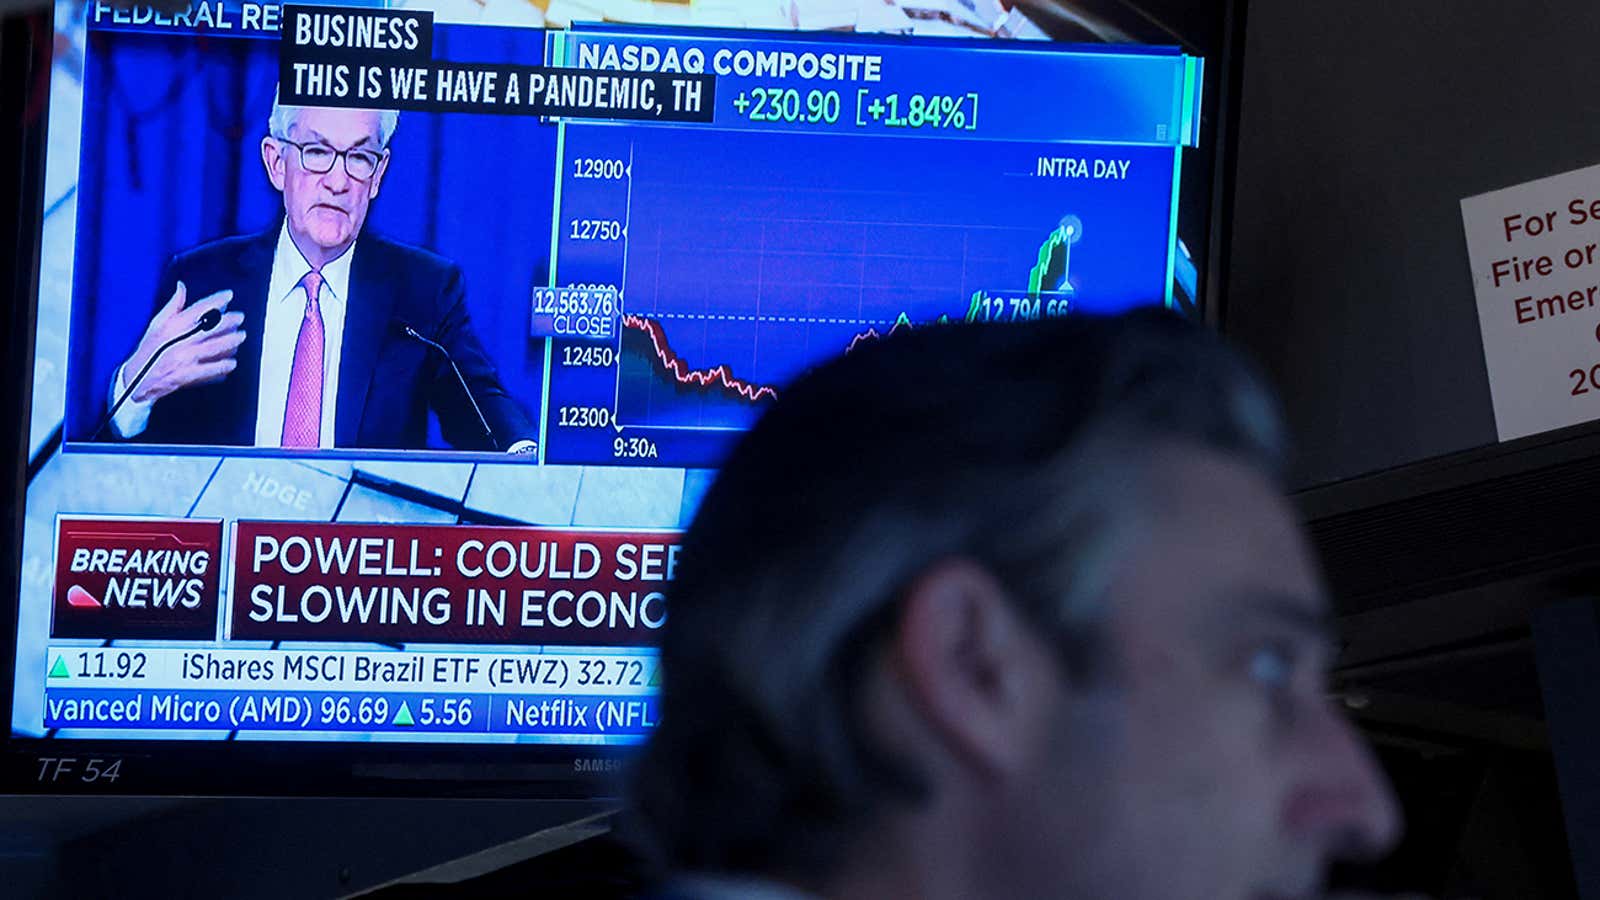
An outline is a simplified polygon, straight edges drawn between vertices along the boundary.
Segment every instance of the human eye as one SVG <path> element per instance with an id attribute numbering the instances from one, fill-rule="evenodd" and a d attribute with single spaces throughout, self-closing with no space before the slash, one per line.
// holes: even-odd
<path id="1" fill-rule="evenodd" d="M 1250 643 L 1243 662 L 1244 678 L 1257 699 L 1264 704 L 1276 726 L 1283 729 L 1292 728 L 1307 711 L 1323 701 L 1329 679 L 1332 650 L 1318 639 L 1284 636 L 1276 638 L 1263 638 Z"/>
<path id="2" fill-rule="evenodd" d="M 1299 653 L 1287 642 L 1276 640 L 1266 640 L 1251 646 L 1246 661 L 1246 675 L 1253 684 L 1271 692 L 1287 691 L 1294 685 L 1300 665 Z"/>
<path id="3" fill-rule="evenodd" d="M 302 147 L 303 160 L 309 165 L 322 165 L 331 161 L 335 154 L 331 147 L 317 144 L 310 144 Z"/>
<path id="4" fill-rule="evenodd" d="M 364 177 L 375 171 L 380 159 L 378 154 L 367 151 L 354 150 L 347 153 L 347 158 L 356 172 Z"/>

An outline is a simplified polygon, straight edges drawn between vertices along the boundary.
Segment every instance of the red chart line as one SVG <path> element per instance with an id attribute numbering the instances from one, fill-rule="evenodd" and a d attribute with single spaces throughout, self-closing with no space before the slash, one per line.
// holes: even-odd
<path id="1" fill-rule="evenodd" d="M 651 339 L 658 362 L 678 383 L 699 386 L 719 386 L 752 402 L 768 398 L 776 400 L 777 392 L 773 386 L 753 383 L 736 377 L 726 364 L 707 369 L 694 369 L 673 350 L 659 321 L 635 314 L 623 314 L 622 326 L 646 333 Z M 853 352 L 860 346 L 913 327 L 903 314 L 884 334 L 872 327 L 854 336 L 845 349 L 846 353 Z"/>
<path id="2" fill-rule="evenodd" d="M 768 399 L 776 399 L 777 393 L 773 387 L 751 383 L 735 376 L 726 364 L 707 369 L 692 369 L 671 347 L 659 322 L 645 317 L 625 313 L 622 320 L 622 326 L 645 332 L 651 339 L 656 357 L 663 368 L 679 383 L 700 386 L 719 386 L 752 402 Z"/>

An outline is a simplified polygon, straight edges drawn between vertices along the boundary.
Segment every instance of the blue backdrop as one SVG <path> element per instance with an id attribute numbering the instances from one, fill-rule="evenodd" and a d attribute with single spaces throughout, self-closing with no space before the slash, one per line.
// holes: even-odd
<path id="1" fill-rule="evenodd" d="M 68 371 L 68 436 L 83 437 L 104 412 L 110 378 L 149 324 L 160 269 L 172 254 L 215 239 L 272 228 L 282 219 L 282 199 L 268 181 L 259 156 L 278 72 L 276 39 L 91 31 L 85 75 L 77 240 Z M 547 283 L 555 129 L 529 117 L 437 115 L 407 112 L 401 116 L 387 176 L 365 227 L 442 254 L 462 266 L 473 327 L 498 365 L 507 388 L 537 417 L 544 344 L 529 337 L 532 286 Z M 543 59 L 543 33 L 533 29 L 438 28 L 435 56 L 464 61 L 512 61 L 535 64 Z"/>

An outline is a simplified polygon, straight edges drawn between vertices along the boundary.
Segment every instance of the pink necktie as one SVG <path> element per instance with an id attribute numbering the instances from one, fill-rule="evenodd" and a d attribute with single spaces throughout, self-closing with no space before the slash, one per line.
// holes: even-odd
<path id="1" fill-rule="evenodd" d="M 324 326 L 320 311 L 319 295 L 322 278 L 318 272 L 310 271 L 300 280 L 307 297 L 305 313 L 298 334 L 288 386 L 281 445 L 286 448 L 314 448 L 320 445 L 324 375 Z"/>

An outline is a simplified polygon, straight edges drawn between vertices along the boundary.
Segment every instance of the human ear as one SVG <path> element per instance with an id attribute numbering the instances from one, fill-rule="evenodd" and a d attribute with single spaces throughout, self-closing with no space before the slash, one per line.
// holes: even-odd
<path id="1" fill-rule="evenodd" d="M 893 658 L 913 704 L 930 731 L 946 744 L 953 756 L 988 776 L 999 777 L 1022 766 L 1029 757 L 1041 713 L 1048 708 L 1047 686 L 1054 681 L 1040 643 L 997 579 L 979 564 L 964 560 L 951 560 L 932 567 L 912 582 L 903 596 L 902 616 L 893 641 Z"/>
<path id="2" fill-rule="evenodd" d="M 268 136 L 262 139 L 261 146 L 262 161 L 269 179 L 275 188 L 280 192 L 284 191 L 286 176 L 286 161 L 281 144 L 274 137 Z"/>

